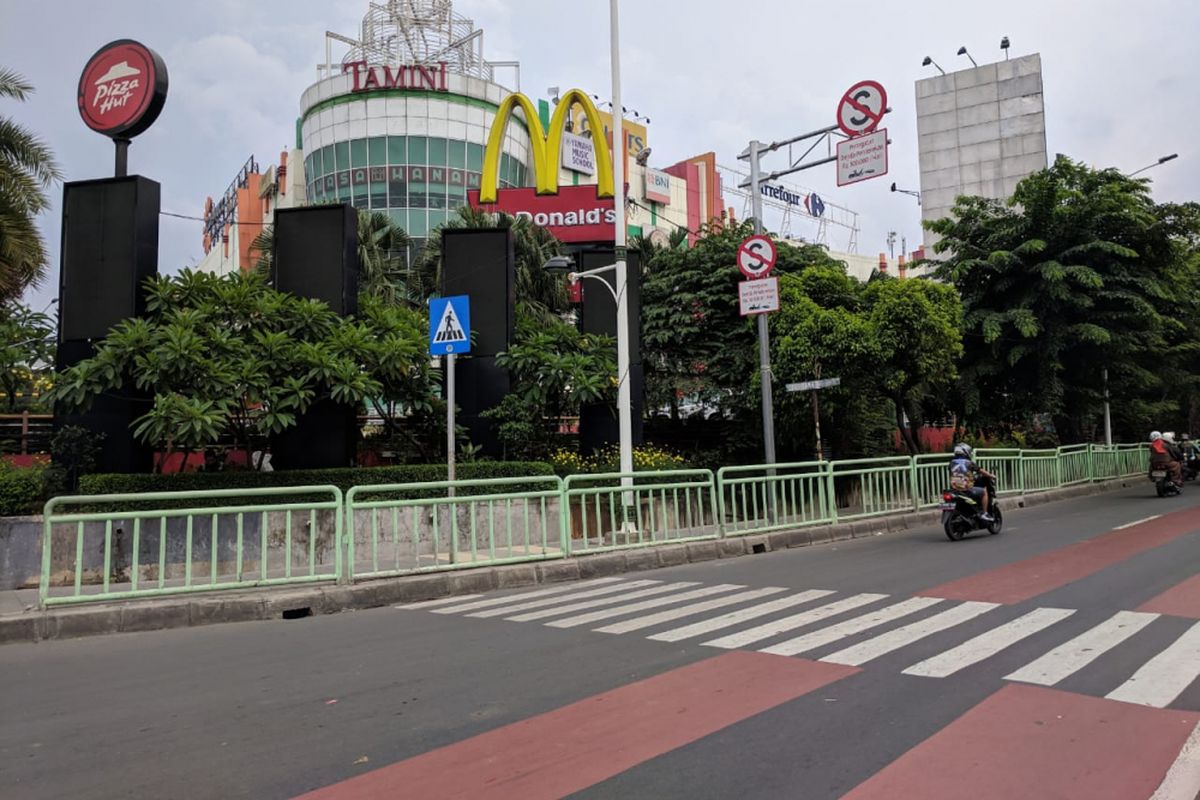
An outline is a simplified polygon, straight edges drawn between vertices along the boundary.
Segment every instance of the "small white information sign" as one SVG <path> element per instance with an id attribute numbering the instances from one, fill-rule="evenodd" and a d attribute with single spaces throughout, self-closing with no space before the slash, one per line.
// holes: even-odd
<path id="1" fill-rule="evenodd" d="M 887 129 L 879 129 L 872 133 L 841 141 L 837 145 L 837 180 L 839 187 L 886 175 L 888 171 Z"/>
<path id="2" fill-rule="evenodd" d="M 777 278 L 764 278 L 753 280 L 743 281 L 739 285 L 740 312 L 742 316 L 749 316 L 778 311 L 780 307 L 779 291 Z"/>
<path id="3" fill-rule="evenodd" d="M 561 156 L 563 167 L 568 170 L 583 174 L 596 175 L 595 149 L 591 139 L 569 132 L 563 131 Z"/>

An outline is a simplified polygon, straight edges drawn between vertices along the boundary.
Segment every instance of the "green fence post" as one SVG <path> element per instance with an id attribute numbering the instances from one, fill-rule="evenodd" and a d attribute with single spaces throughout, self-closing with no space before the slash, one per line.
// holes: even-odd
<path id="1" fill-rule="evenodd" d="M 719 538 L 726 538 L 725 520 L 726 510 L 724 491 L 725 485 L 724 483 L 725 467 L 720 467 L 715 475 L 715 490 L 717 494 L 715 505 L 718 516 L 714 519 L 714 523 L 717 528 Z"/>
<path id="2" fill-rule="evenodd" d="M 919 511 L 921 502 L 919 481 L 918 474 L 916 456 L 910 456 L 910 486 L 911 498 L 914 512 Z"/>
<path id="3" fill-rule="evenodd" d="M 560 549 L 563 559 L 571 556 L 570 516 L 569 501 L 567 489 L 567 480 L 559 476 L 558 483 L 558 488 L 560 499 Z"/>
<path id="4" fill-rule="evenodd" d="M 1025 459 L 1024 450 L 1018 450 L 1017 463 L 1018 490 L 1022 496 L 1026 493 L 1026 488 Z"/>
<path id="5" fill-rule="evenodd" d="M 1062 450 L 1064 449 L 1060 447 L 1055 450 L 1055 462 L 1056 484 L 1056 488 L 1060 488 L 1064 485 L 1063 478 L 1063 455 Z"/>
<path id="6" fill-rule="evenodd" d="M 822 463 L 825 471 L 827 510 L 830 524 L 836 524 L 838 520 L 838 514 L 833 467 L 833 461 L 827 461 Z"/>

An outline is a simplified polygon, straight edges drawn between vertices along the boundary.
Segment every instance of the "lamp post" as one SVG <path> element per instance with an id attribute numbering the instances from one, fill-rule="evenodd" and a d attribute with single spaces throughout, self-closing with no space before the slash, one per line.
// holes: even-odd
<path id="1" fill-rule="evenodd" d="M 619 19 L 618 0 L 610 0 L 610 20 L 613 126 L 613 156 L 615 228 L 614 233 L 615 285 L 617 305 L 617 337 L 619 460 L 619 472 L 626 474 L 633 472 L 632 447 L 631 392 L 629 377 L 630 365 L 629 318 L 625 207 L 625 169 L 624 146 L 625 138 L 622 109 L 619 46 Z M 631 478 L 622 478 L 622 485 L 627 488 L 632 485 Z"/>
<path id="2" fill-rule="evenodd" d="M 913 196 L 917 201 L 919 207 L 921 204 L 921 194 L 917 191 L 898 188 L 897 184 L 893 182 L 889 190 L 894 193 L 900 193 Z"/>
<path id="3" fill-rule="evenodd" d="M 942 75 L 946 74 L 945 70 L 941 68 L 939 64 L 933 60 L 930 56 L 925 56 L 922 62 L 922 66 L 927 66 L 931 65 L 935 67 Z"/>
<path id="4" fill-rule="evenodd" d="M 1131 177 L 1157 166 L 1178 158 L 1178 153 L 1173 153 L 1159 158 L 1153 163 L 1129 173 L 1128 177 Z"/>

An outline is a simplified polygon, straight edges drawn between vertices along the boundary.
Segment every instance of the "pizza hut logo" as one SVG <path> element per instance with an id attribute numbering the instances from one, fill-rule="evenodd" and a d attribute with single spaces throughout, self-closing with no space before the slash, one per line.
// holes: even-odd
<path id="1" fill-rule="evenodd" d="M 156 53 L 138 42 L 130 40 L 120 40 L 106 45 L 91 58 L 81 74 L 78 90 L 78 103 L 81 116 L 89 128 L 113 138 L 130 138 L 144 131 L 153 123 L 165 102 L 167 87 L 167 73 L 165 65 Z"/>
<path id="2" fill-rule="evenodd" d="M 97 111 L 102 116 L 108 114 L 113 108 L 123 108 L 132 98 L 136 97 L 135 91 L 142 86 L 138 78 L 143 72 L 131 66 L 125 61 L 121 61 L 95 81 L 95 91 L 91 102 L 92 110 Z"/>

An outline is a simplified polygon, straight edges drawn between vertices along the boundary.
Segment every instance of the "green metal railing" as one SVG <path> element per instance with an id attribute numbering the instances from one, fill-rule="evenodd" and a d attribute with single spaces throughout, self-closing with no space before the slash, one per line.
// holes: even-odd
<path id="1" fill-rule="evenodd" d="M 342 574 L 340 546 L 343 499 L 341 490 L 332 486 L 295 487 L 57 497 L 44 506 L 40 603 L 50 605 L 273 585 L 335 580 Z"/>
<path id="2" fill-rule="evenodd" d="M 589 553 L 764 532 L 927 509 L 937 504 L 948 482 L 948 454 L 728 467 L 718 471 L 688 470 L 593 475 L 512 477 L 502 479 L 358 486 L 343 494 L 334 486 L 318 486 L 52 498 L 44 508 L 40 597 L 42 606 L 319 581 L 341 581 L 561 558 Z M 1146 445 L 1078 445 L 1046 450 L 981 450 L 976 454 L 979 465 L 997 475 L 999 494 L 1017 494 L 1141 474 L 1148 458 Z"/>
<path id="3" fill-rule="evenodd" d="M 832 491 L 832 477 L 828 462 L 779 463 L 770 468 L 763 466 L 724 467 L 717 472 L 719 516 L 725 535 L 793 528 L 828 522 L 835 518 L 836 510 L 831 503 Z"/>
<path id="4" fill-rule="evenodd" d="M 410 573 L 560 558 L 566 553 L 566 528 L 562 511 L 563 481 L 555 475 L 447 482 L 357 486 L 346 494 L 347 576 L 351 579 L 393 576 Z"/>
<path id="5" fill-rule="evenodd" d="M 710 470 L 674 470 L 670 471 L 574 475 L 565 479 L 563 494 L 565 511 L 570 526 L 569 553 L 577 554 L 703 539 L 715 538 L 720 535 L 715 476 Z"/>
<path id="6" fill-rule="evenodd" d="M 837 505 L 837 517 L 841 520 L 858 519 L 914 510 L 918 507 L 913 479 L 914 461 L 909 456 L 873 459 L 858 459 L 830 462 Z"/>

